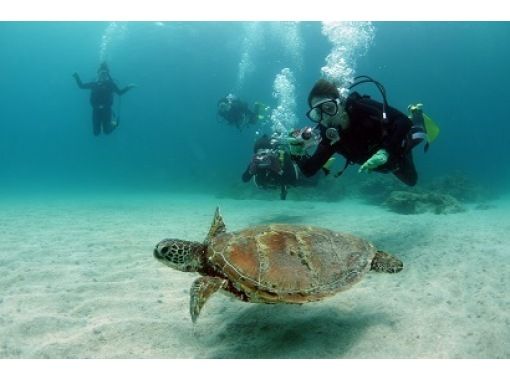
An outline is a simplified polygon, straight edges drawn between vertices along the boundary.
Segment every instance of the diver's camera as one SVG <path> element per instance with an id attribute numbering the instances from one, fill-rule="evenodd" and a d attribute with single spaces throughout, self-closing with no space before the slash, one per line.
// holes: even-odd
<path id="1" fill-rule="evenodd" d="M 311 127 L 308 127 L 304 128 L 301 134 L 301 138 L 304 140 L 309 140 L 312 136 L 313 134 L 312 129 Z"/>

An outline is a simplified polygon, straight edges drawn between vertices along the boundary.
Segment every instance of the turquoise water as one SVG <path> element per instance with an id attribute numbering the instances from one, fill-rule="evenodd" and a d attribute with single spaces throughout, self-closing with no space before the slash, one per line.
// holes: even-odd
<path id="1" fill-rule="evenodd" d="M 295 80 L 296 126 L 306 125 L 306 97 L 332 49 L 332 44 L 321 32 L 321 23 L 302 22 L 290 28 L 280 23 L 259 23 L 254 27 L 247 23 L 235 22 L 118 23 L 96 22 L 4 22 L 0 24 L 0 43 L 3 57 L 0 63 L 1 92 L 0 171 L 3 186 L 12 186 L 14 190 L 30 187 L 134 187 L 206 191 L 220 189 L 237 181 L 249 161 L 256 128 L 240 132 L 216 119 L 216 101 L 231 91 L 250 103 L 259 100 L 275 108 L 277 101 L 272 95 L 275 76 L 284 68 L 292 70 Z M 510 55 L 506 46 L 510 32 L 510 23 L 503 22 L 375 22 L 373 38 L 366 50 L 353 52 L 352 66 L 356 74 L 367 74 L 381 81 L 386 87 L 390 104 L 405 111 L 408 104 L 420 101 L 425 104 L 425 109 L 442 127 L 441 135 L 428 155 L 415 154 L 421 179 L 460 171 L 491 186 L 508 185 L 508 172 L 500 163 L 505 160 L 509 138 L 507 115 Z M 79 90 L 71 76 L 76 70 L 84 81 L 93 80 L 101 58 L 108 62 L 113 77 L 121 87 L 133 82 L 137 87 L 123 96 L 120 108 L 121 126 L 111 136 L 93 137 L 87 91 Z M 379 94 L 369 86 L 358 89 L 379 99 Z"/>

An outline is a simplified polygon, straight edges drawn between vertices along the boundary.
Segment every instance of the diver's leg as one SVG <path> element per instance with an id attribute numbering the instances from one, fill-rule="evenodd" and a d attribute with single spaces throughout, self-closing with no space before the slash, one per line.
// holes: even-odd
<path id="1" fill-rule="evenodd" d="M 393 172 L 396 177 L 401 181 L 407 185 L 412 186 L 416 185 L 418 176 L 416 170 L 413 160 L 412 153 L 410 150 L 409 152 L 405 154 L 403 158 L 399 164 L 399 168 Z"/>
<path id="2" fill-rule="evenodd" d="M 96 137 L 97 136 L 100 134 L 101 130 L 101 122 L 100 115 L 101 113 L 99 108 L 94 107 L 92 113 L 93 129 L 93 133 Z"/>
<path id="3" fill-rule="evenodd" d="M 285 200 L 287 195 L 288 189 L 287 190 L 287 185 L 282 184 L 281 186 L 280 197 L 281 200 Z"/>
<path id="4" fill-rule="evenodd" d="M 112 121 L 112 111 L 110 107 L 105 107 L 103 110 L 102 123 L 103 121 L 103 130 L 105 134 L 110 134 L 115 129 L 116 125 L 114 121 Z"/>

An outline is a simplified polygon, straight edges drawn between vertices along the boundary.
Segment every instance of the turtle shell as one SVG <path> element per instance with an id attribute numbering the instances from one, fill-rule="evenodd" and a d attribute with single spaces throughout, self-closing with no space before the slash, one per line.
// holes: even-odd
<path id="1" fill-rule="evenodd" d="M 210 240 L 207 253 L 208 263 L 214 272 L 230 281 L 233 293 L 250 302 L 278 303 L 302 303 L 318 300 L 346 289 L 358 282 L 369 269 L 376 250 L 371 243 L 352 235 L 315 227 L 280 224 L 274 224 L 249 228 L 236 232 L 219 234 Z"/>

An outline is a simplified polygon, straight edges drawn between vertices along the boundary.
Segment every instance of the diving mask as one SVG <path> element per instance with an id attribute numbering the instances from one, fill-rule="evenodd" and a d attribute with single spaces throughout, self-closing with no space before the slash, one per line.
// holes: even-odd
<path id="1" fill-rule="evenodd" d="M 305 114 L 312 122 L 319 123 L 323 120 L 323 115 L 325 114 L 329 116 L 334 116 L 338 113 L 340 101 L 340 98 L 334 99 L 327 99 L 317 103 Z"/>
<path id="2" fill-rule="evenodd" d="M 107 81 L 110 77 L 109 72 L 105 70 L 102 70 L 98 72 L 98 80 L 101 81 Z"/>

